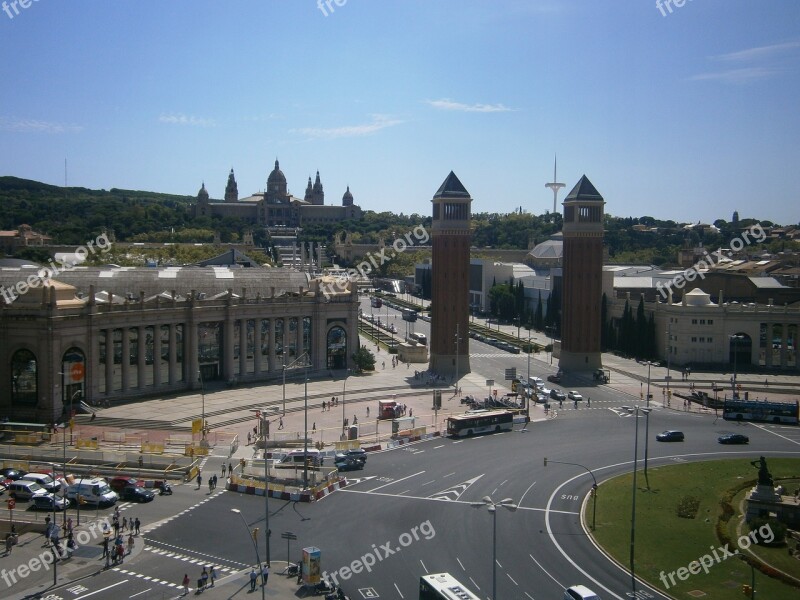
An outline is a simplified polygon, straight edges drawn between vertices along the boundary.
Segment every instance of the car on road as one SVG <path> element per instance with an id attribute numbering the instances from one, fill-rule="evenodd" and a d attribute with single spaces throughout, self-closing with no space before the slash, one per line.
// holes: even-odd
<path id="1" fill-rule="evenodd" d="M 559 370 L 559 372 L 555 374 L 548 375 L 547 380 L 554 383 L 560 383 L 562 378 L 562 374 Z"/>
<path id="2" fill-rule="evenodd" d="M 11 468 L 5 468 L 0 471 L 0 481 L 4 482 L 7 487 L 11 482 L 24 478 L 25 475 L 27 475 L 27 471 L 21 469 Z"/>
<path id="3" fill-rule="evenodd" d="M 342 455 L 346 458 L 352 458 L 360 461 L 365 464 L 367 460 L 367 453 L 364 449 L 360 448 L 352 448 L 339 453 L 338 452 L 336 456 Z"/>
<path id="4" fill-rule="evenodd" d="M 562 390 L 555 388 L 553 388 L 550 392 L 550 397 L 558 401 L 562 401 L 566 399 L 566 395 Z"/>
<path id="5" fill-rule="evenodd" d="M 684 434 L 682 431 L 672 430 L 667 430 L 663 432 L 656 435 L 656 440 L 664 442 L 684 441 Z"/>
<path id="6" fill-rule="evenodd" d="M 153 500 L 155 496 L 154 492 L 139 486 L 126 486 L 119 493 L 120 498 L 125 501 L 135 502 L 140 503 L 149 502 Z"/>
<path id="7" fill-rule="evenodd" d="M 743 434 L 730 433 L 722 435 L 718 439 L 718 443 L 723 444 L 749 444 L 749 437 Z"/>
<path id="8" fill-rule="evenodd" d="M 49 493 L 54 493 L 60 491 L 63 485 L 57 480 L 56 480 L 48 474 L 44 473 L 28 473 L 25 477 L 26 480 L 35 481 L 45 489 Z"/>
<path id="9" fill-rule="evenodd" d="M 568 393 L 568 398 L 571 400 L 575 401 L 579 401 L 583 400 L 583 399 L 582 395 L 578 392 L 574 390 L 573 390 Z"/>
<path id="10" fill-rule="evenodd" d="M 338 471 L 343 471 L 360 470 L 364 469 L 365 463 L 357 458 L 348 456 L 344 454 L 337 454 L 335 458 L 334 465 Z"/>
<path id="11" fill-rule="evenodd" d="M 42 495 L 33 497 L 31 501 L 31 510 L 58 511 L 64 510 L 70 506 L 70 500 L 61 497 L 51 493 L 51 494 Z"/>
<path id="12" fill-rule="evenodd" d="M 599 596 L 583 585 L 577 585 L 566 589 L 564 593 L 564 600 L 601 600 Z"/>
<path id="13" fill-rule="evenodd" d="M 139 486 L 139 482 L 136 478 L 122 476 L 113 478 L 109 483 L 110 488 L 119 494 L 127 487 L 135 487 Z"/>

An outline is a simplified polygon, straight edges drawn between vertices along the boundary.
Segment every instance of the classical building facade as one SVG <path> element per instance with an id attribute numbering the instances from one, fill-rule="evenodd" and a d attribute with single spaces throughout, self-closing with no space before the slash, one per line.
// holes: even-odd
<path id="1" fill-rule="evenodd" d="M 304 198 L 296 198 L 289 193 L 287 180 L 276 159 L 274 168 L 269 174 L 265 191 L 240 199 L 233 169 L 229 173 L 223 201 L 211 200 L 203 182 L 195 203 L 192 207 L 193 217 L 208 217 L 217 218 L 232 217 L 241 219 L 249 223 L 266 227 L 301 227 L 308 224 L 321 223 L 334 223 L 352 219 L 360 219 L 363 213 L 360 207 L 354 203 L 354 198 L 348 187 L 342 198 L 342 205 L 324 205 L 325 194 L 318 170 L 313 184 L 310 176 Z"/>
<path id="2" fill-rule="evenodd" d="M 308 360 L 310 372 L 324 373 L 347 368 L 358 343 L 358 300 L 355 292 L 289 269 L 231 268 L 217 266 L 155 269 L 76 268 L 9 301 L 11 295 L 0 300 L 0 415 L 16 420 L 50 422 L 59 418 L 70 403 L 108 401 L 194 390 L 213 381 L 232 382 L 278 381 L 285 368 L 302 368 Z M 0 282 L 7 291 L 36 273 L 36 269 L 0 269 Z"/>
<path id="3" fill-rule="evenodd" d="M 430 370 L 441 375 L 464 375 L 470 371 L 469 352 L 469 289 L 471 232 L 471 197 L 456 175 L 451 171 L 432 199 L 433 207 L 433 217 L 431 233 L 432 243 L 432 277 L 431 281 L 432 301 L 430 355 Z"/>
<path id="4" fill-rule="evenodd" d="M 560 367 L 567 370 L 591 370 L 601 367 L 601 317 L 603 254 L 603 232 L 604 200 L 584 174 L 563 202 L 564 209 L 563 226 L 563 265 L 562 334 L 559 362 Z"/>

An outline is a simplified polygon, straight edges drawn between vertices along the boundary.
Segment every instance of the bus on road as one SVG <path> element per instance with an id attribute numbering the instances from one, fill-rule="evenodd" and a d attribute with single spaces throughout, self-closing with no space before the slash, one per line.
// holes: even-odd
<path id="1" fill-rule="evenodd" d="M 756 421 L 787 424 L 799 424 L 800 401 L 784 402 L 754 400 L 726 399 L 723 405 L 723 419 L 735 421 Z"/>
<path id="2" fill-rule="evenodd" d="M 427 575 L 420 577 L 419 592 L 419 600 L 479 600 L 479 597 L 472 592 L 448 573 L 442 573 Z"/>
<path id="3" fill-rule="evenodd" d="M 450 416 L 447 420 L 447 435 L 455 437 L 462 437 L 482 433 L 492 433 L 512 430 L 514 414 L 511 411 L 501 410 L 490 411 L 474 414 L 466 414 Z"/>
<path id="4" fill-rule="evenodd" d="M 410 309 L 402 309 L 402 319 L 409 322 L 413 322 L 417 321 L 417 311 Z"/>

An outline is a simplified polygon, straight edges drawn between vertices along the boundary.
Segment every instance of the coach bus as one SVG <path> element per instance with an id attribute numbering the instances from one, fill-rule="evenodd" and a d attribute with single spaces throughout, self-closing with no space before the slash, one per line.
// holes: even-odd
<path id="1" fill-rule="evenodd" d="M 417 321 L 417 311 L 410 309 L 402 309 L 402 319 L 409 322 L 413 322 Z"/>
<path id="2" fill-rule="evenodd" d="M 754 400 L 726 399 L 723 406 L 723 416 L 724 420 L 741 421 L 756 421 L 787 424 L 799 424 L 800 401 L 784 402 Z"/>
<path id="3" fill-rule="evenodd" d="M 371 300 L 371 306 L 374 308 L 381 308 L 382 306 L 382 302 L 381 298 L 376 297 L 372 297 Z"/>
<path id="4" fill-rule="evenodd" d="M 514 414 L 510 411 L 500 410 L 468 414 L 450 416 L 447 421 L 447 435 L 455 437 L 461 437 L 484 433 L 492 433 L 512 430 Z"/>
<path id="5" fill-rule="evenodd" d="M 472 592 L 448 573 L 441 573 L 439 574 L 431 574 L 420 577 L 419 592 L 419 600 L 479 600 L 479 597 Z"/>

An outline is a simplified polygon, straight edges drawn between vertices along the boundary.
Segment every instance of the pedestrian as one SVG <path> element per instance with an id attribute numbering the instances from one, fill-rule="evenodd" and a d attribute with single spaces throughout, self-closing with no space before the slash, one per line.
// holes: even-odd
<path id="1" fill-rule="evenodd" d="M 413 415 L 413 409 L 412 407 L 409 411 L 409 417 L 412 417 Z"/>
<path id="2" fill-rule="evenodd" d="M 249 575 L 250 579 L 250 590 L 254 592 L 256 588 L 258 575 L 257 574 L 255 568 L 251 568 L 251 571 Z"/>
<path id="3" fill-rule="evenodd" d="M 284 427 L 283 418 L 281 417 L 283 416 L 279 417 L 279 423 L 278 430 L 282 430 Z"/>
<path id="4" fill-rule="evenodd" d="M 369 418 L 370 412 L 370 408 L 368 405 L 366 409 L 366 414 L 367 418 Z"/>
<path id="5" fill-rule="evenodd" d="M 326 402 L 324 399 L 322 402 L 322 412 L 325 412 L 326 408 Z"/>
<path id="6" fill-rule="evenodd" d="M 129 556 L 132 552 L 135 544 L 135 540 L 132 531 L 129 535 L 127 543 L 127 553 Z"/>
<path id="7" fill-rule="evenodd" d="M 101 558 L 107 558 L 109 555 L 109 537 L 108 539 L 107 537 L 103 539 L 102 545 L 103 549 L 103 553 Z"/>
<path id="8" fill-rule="evenodd" d="M 209 492 L 213 491 L 213 478 L 211 477 L 209 477 L 208 482 Z"/>
<path id="9" fill-rule="evenodd" d="M 120 528 L 120 523 L 117 517 L 115 516 L 113 520 L 114 535 L 115 539 L 119 534 Z"/>
<path id="10" fill-rule="evenodd" d="M 228 466 L 228 470 L 229 476 L 232 476 L 233 472 L 233 470 L 232 463 L 229 462 Z"/>
<path id="11" fill-rule="evenodd" d="M 223 463 L 221 469 L 221 474 L 224 479 L 226 472 L 226 467 L 225 463 Z"/>
<path id="12" fill-rule="evenodd" d="M 268 564 L 264 564 L 262 570 L 262 586 L 266 586 L 267 584 L 268 579 L 269 575 L 269 569 L 267 565 Z"/>
<path id="13" fill-rule="evenodd" d="M 141 522 L 139 518 L 137 517 L 135 520 L 135 531 L 136 535 L 140 535 L 140 530 Z"/>
<path id="14" fill-rule="evenodd" d="M 206 589 L 208 581 L 209 576 L 205 566 L 203 568 L 200 579 L 202 584 L 202 585 L 200 589 Z"/>
<path id="15" fill-rule="evenodd" d="M 314 421 L 312 427 L 312 432 L 316 432 L 316 424 Z"/>
<path id="16" fill-rule="evenodd" d="M 70 516 L 67 520 L 67 532 L 69 533 L 73 531 L 73 521 L 71 517 Z"/>
<path id="17" fill-rule="evenodd" d="M 202 484 L 202 477 L 200 473 L 198 471 L 197 480 L 197 489 L 201 489 L 200 488 Z"/>
<path id="18" fill-rule="evenodd" d="M 590 407 L 591 399 L 591 398 L 587 396 L 587 407 Z"/>
<path id="19" fill-rule="evenodd" d="M 128 522 L 127 517 L 123 517 L 122 522 L 122 524 L 120 529 L 123 533 L 128 527 Z"/>
<path id="20" fill-rule="evenodd" d="M 251 443 L 251 434 L 248 430 L 247 437 L 247 445 L 250 445 Z"/>
<path id="21" fill-rule="evenodd" d="M 182 583 L 184 590 L 184 595 L 187 595 L 189 592 L 189 586 L 190 580 L 188 574 L 185 574 Z"/>
<path id="22" fill-rule="evenodd" d="M 6 553 L 5 556 L 9 556 L 11 554 L 13 546 L 13 537 L 11 533 L 7 533 L 6 535 L 5 544 L 5 549 Z"/>
<path id="23" fill-rule="evenodd" d="M 216 475 L 214 475 L 214 489 L 216 489 L 217 485 L 218 479 Z"/>
<path id="24" fill-rule="evenodd" d="M 125 552 L 124 545 L 121 543 L 116 546 L 116 552 L 119 565 L 120 563 L 121 565 L 124 561 L 124 556 Z"/>
<path id="25" fill-rule="evenodd" d="M 217 574 L 213 565 L 212 564 L 209 568 L 210 587 L 214 587 L 215 581 L 216 577 L 217 579 Z"/>

